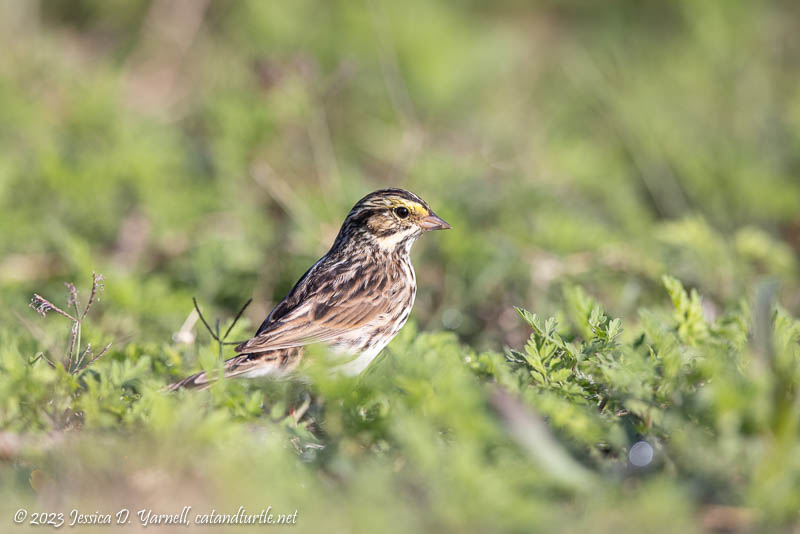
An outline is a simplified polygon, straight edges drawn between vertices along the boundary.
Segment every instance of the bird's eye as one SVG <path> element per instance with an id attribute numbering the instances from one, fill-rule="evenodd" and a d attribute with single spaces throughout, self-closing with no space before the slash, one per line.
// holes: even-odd
<path id="1" fill-rule="evenodd" d="M 404 219 L 408 217 L 410 213 L 408 209 L 405 207 L 402 206 L 394 208 L 395 213 L 399 218 Z"/>

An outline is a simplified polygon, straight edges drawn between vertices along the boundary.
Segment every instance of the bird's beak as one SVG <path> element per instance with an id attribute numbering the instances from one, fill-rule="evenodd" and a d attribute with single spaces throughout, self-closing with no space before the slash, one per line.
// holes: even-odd
<path id="1" fill-rule="evenodd" d="M 436 213 L 431 212 L 430 214 L 422 218 L 419 222 L 420 227 L 425 231 L 442 230 L 451 229 L 451 226 L 445 221 L 435 214 Z"/>

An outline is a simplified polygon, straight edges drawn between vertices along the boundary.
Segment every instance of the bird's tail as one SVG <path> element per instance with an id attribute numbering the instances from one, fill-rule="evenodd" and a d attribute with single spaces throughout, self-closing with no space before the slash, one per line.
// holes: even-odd
<path id="1" fill-rule="evenodd" d="M 299 363 L 301 352 L 297 347 L 283 350 L 249 354 L 241 354 L 229 359 L 224 362 L 223 370 L 225 378 L 238 377 L 276 376 L 284 375 L 293 371 Z M 166 387 L 166 391 L 175 391 L 182 388 L 203 389 L 210 387 L 217 378 L 212 372 L 211 376 L 206 371 L 201 371 L 185 378 Z"/>
<path id="2" fill-rule="evenodd" d="M 210 380 L 206 372 L 201 371 L 169 385 L 164 390 L 168 392 L 172 392 L 182 388 L 199 389 L 204 389 L 210 386 L 213 380 Z"/>
<path id="3" fill-rule="evenodd" d="M 175 391 L 182 388 L 195 389 L 205 389 L 211 386 L 217 379 L 216 373 L 208 373 L 204 371 L 200 371 L 185 378 L 166 387 L 166 391 Z M 242 363 L 252 356 L 248 354 L 242 354 L 229 359 L 224 362 L 223 370 L 225 378 L 239 375 L 242 372 L 236 372 Z"/>

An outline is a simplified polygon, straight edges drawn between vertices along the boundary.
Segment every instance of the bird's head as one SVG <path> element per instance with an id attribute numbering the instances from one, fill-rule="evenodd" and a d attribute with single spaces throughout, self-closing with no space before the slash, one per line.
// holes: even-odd
<path id="1" fill-rule="evenodd" d="M 434 230 L 451 229 L 450 225 L 434 213 L 424 200 L 411 192 L 401 189 L 382 189 L 369 194 L 356 203 L 346 218 L 336 240 L 355 237 L 366 240 L 384 250 L 393 250 L 403 247 L 407 250 L 414 241 L 425 232 Z"/>

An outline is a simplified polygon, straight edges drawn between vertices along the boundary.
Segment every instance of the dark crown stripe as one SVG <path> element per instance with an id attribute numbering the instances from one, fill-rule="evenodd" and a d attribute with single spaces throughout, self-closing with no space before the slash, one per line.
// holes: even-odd
<path id="1" fill-rule="evenodd" d="M 389 188 L 372 192 L 358 201 L 352 211 L 372 206 L 377 207 L 386 207 L 385 200 L 391 197 L 399 197 L 409 201 L 421 204 L 427 208 L 427 204 L 418 196 L 408 191 L 397 188 Z"/>

